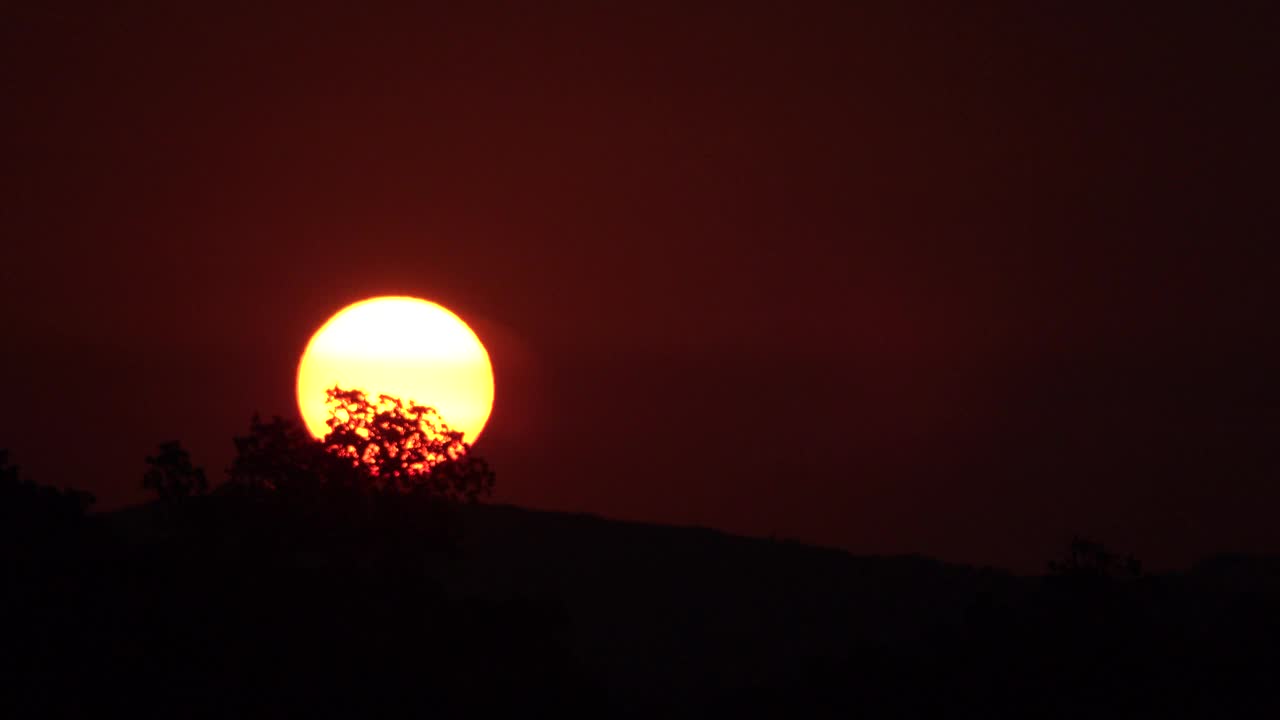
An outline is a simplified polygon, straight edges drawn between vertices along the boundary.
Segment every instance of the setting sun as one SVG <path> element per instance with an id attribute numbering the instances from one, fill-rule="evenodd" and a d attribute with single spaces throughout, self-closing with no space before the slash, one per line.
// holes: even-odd
<path id="1" fill-rule="evenodd" d="M 311 338 L 300 360 L 297 376 L 297 397 L 301 413 L 309 433 L 320 438 L 327 432 L 326 390 L 336 385 L 346 389 L 360 389 L 372 396 L 384 394 L 434 408 L 449 427 L 463 432 L 465 441 L 472 444 L 481 433 L 490 415 L 494 397 L 494 380 L 489 355 L 477 336 L 465 322 L 441 305 L 412 297 L 379 297 L 352 304 L 331 317 Z"/>

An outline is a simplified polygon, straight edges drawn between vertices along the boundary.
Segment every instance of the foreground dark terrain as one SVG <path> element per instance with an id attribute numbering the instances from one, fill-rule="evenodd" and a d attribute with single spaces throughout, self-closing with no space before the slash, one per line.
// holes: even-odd
<path id="1" fill-rule="evenodd" d="M 707 530 L 631 524 L 503 506 L 446 505 L 409 496 L 226 492 L 94 515 L 76 495 L 9 482 L 4 500 L 4 656 L 9 718 L 119 711 L 129 716 L 334 716 L 470 714 L 493 710 L 539 715 L 577 711 L 614 716 L 666 716 L 1071 717 L 1237 717 L 1274 711 L 1280 643 L 1280 561 L 1223 555 L 1183 573 L 1144 576 L 1091 545 L 1080 545 L 1043 577 L 1030 578 L 911 557 L 863 557 L 781 541 L 734 537 Z"/>

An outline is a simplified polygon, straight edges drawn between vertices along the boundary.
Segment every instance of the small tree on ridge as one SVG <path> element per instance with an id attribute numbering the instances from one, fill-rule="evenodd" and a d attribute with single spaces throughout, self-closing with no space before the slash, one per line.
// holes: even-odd
<path id="1" fill-rule="evenodd" d="M 154 491 L 163 501 L 180 501 L 184 498 L 194 495 L 202 495 L 208 492 L 209 486 L 203 469 L 193 465 L 189 454 L 178 441 L 160 443 L 158 455 L 146 457 L 148 469 L 144 475 L 143 484 L 144 488 Z"/>

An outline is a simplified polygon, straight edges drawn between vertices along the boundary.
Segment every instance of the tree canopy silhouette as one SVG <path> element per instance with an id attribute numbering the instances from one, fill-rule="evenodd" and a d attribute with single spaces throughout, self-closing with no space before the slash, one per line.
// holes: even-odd
<path id="1" fill-rule="evenodd" d="M 317 488 L 324 485 L 339 485 L 354 484 L 356 479 L 329 455 L 321 442 L 316 440 L 296 422 L 276 416 L 267 422 L 255 413 L 251 420 L 249 434 L 233 438 L 237 453 L 228 472 L 230 484 L 255 490 L 302 491 Z"/>
<path id="2" fill-rule="evenodd" d="M 383 394 L 371 400 L 364 391 L 333 388 L 327 391 L 329 433 L 321 440 L 315 440 L 299 423 L 276 416 L 267 422 L 254 415 L 248 435 L 234 438 L 237 454 L 228 472 L 232 487 L 286 492 L 341 488 L 426 496 L 444 500 L 474 502 L 491 494 L 496 477 L 486 461 L 473 453 L 460 432 L 450 428 L 432 408 Z"/>
<path id="3" fill-rule="evenodd" d="M 204 470 L 193 465 L 189 454 L 178 441 L 160 443 L 158 455 L 146 457 L 148 469 L 144 475 L 143 484 L 144 488 L 154 491 L 164 501 L 179 501 L 189 496 L 206 494 L 209 488 Z"/>
<path id="4" fill-rule="evenodd" d="M 423 492 L 450 500 L 474 501 L 491 493 L 496 478 L 486 461 L 471 453 L 471 446 L 464 440 L 462 432 L 451 429 L 432 408 L 383 394 L 372 400 L 362 390 L 345 390 L 335 387 L 327 391 L 327 402 L 330 408 L 329 431 L 322 442 L 328 453 L 364 470 L 373 484 L 380 489 L 404 492 Z"/>

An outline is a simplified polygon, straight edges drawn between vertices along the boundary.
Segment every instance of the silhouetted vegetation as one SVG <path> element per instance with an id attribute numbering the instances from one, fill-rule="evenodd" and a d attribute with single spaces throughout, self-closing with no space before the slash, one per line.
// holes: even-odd
<path id="1" fill-rule="evenodd" d="M 1081 537 L 1075 537 L 1070 544 L 1067 553 L 1063 559 L 1049 562 L 1049 569 L 1051 573 L 1058 576 L 1102 579 L 1122 579 L 1139 577 L 1142 572 L 1142 564 L 1138 559 L 1130 555 L 1122 555 L 1112 552 L 1100 543 Z"/>
<path id="2" fill-rule="evenodd" d="M 467 589 L 456 558 L 459 523 L 450 493 L 436 493 L 437 484 L 383 483 L 384 467 L 353 462 L 287 420 L 254 417 L 247 435 L 235 439 L 237 453 L 226 482 L 209 492 L 207 479 L 178 442 L 165 442 L 148 458 L 143 483 L 161 502 L 94 518 L 85 514 L 88 496 L 29 483 L 0 453 L 0 483 L 4 515 L 4 627 L 6 684 L 17 688 L 3 700 L 7 717 L 108 714 L 202 717 L 285 713 L 362 717 L 398 708 L 416 714 L 520 710 L 579 702 L 556 694 L 574 686 L 563 617 L 554 604 L 519 593 L 480 594 Z M 422 480 L 447 462 L 435 462 L 411 473 Z M 401 427 L 369 425 L 372 438 Z M 460 445 L 448 461 L 458 460 L 468 448 Z"/>
<path id="3" fill-rule="evenodd" d="M 462 433 L 449 428 L 432 408 L 401 400 L 384 394 L 372 401 L 361 390 L 346 390 L 336 387 L 327 392 L 330 409 L 329 431 L 323 442 L 328 452 L 366 471 L 370 481 L 380 488 L 404 492 L 427 492 L 446 499 L 474 501 L 491 493 L 495 475 L 484 461 L 471 453 Z"/>
<path id="4" fill-rule="evenodd" d="M 0 511 L 7 537 L 12 541 L 18 542 L 39 537 L 52 537 L 83 522 L 85 514 L 94 501 L 92 494 L 68 488 L 60 490 L 53 487 L 40 485 L 21 477 L 20 468 L 9 464 L 8 450 L 0 449 Z"/>
<path id="5" fill-rule="evenodd" d="M 235 438 L 236 456 L 229 471 L 229 484 L 243 488 L 303 493 L 321 489 L 412 494 L 448 502 L 475 501 L 490 496 L 496 476 L 485 460 L 474 453 L 459 432 L 451 430 L 433 409 L 386 395 L 371 401 L 363 391 L 334 388 L 327 391 L 330 413 L 328 434 L 321 440 L 314 440 L 300 424 L 277 416 L 266 422 L 254 415 L 247 435 Z"/>
<path id="6" fill-rule="evenodd" d="M 1078 538 L 1041 578 L 956 566 L 918 557 L 858 557 L 790 542 L 737 538 L 701 529 L 638 525 L 465 502 L 467 493 L 439 493 L 410 466 L 406 482 L 311 437 L 294 422 L 254 418 L 223 484 L 204 494 L 203 475 L 178 443 L 165 443 L 148 461 L 147 485 L 167 501 L 101 515 L 87 515 L 88 497 L 24 480 L 0 451 L 4 520 L 3 671 L 12 689 L 3 700 L 7 717 L 111 715 L 180 717 L 564 714 L 641 717 L 1264 717 L 1278 708 L 1272 687 L 1280 659 L 1280 559 L 1222 556 L 1183 573 L 1143 574 L 1136 560 Z"/>
<path id="7" fill-rule="evenodd" d="M 326 451 L 324 443 L 313 439 L 299 423 L 276 416 L 267 422 L 255 413 L 251 420 L 248 434 L 234 438 L 236 454 L 228 471 L 228 485 L 238 490 L 277 491 L 291 494 L 316 490 L 322 487 L 360 486 L 360 474 L 348 470 L 350 464 L 338 462 Z"/>
<path id="8" fill-rule="evenodd" d="M 180 501 L 186 497 L 202 495 L 208 492 L 209 486 L 203 469 L 193 466 L 188 452 L 176 440 L 160 444 L 158 455 L 146 457 L 148 468 L 144 476 L 143 483 L 144 488 L 155 492 L 160 500 L 168 502 Z"/>

